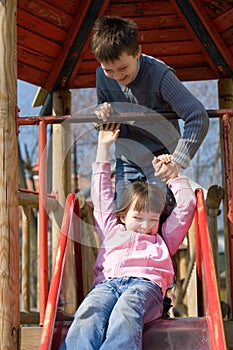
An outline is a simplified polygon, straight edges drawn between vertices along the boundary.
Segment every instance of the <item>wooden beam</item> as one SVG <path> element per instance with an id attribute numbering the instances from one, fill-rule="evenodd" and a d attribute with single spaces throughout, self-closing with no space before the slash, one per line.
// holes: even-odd
<path id="1" fill-rule="evenodd" d="M 48 91 L 54 91 L 66 88 L 68 82 L 72 72 L 74 68 L 78 61 L 82 51 L 85 46 L 86 42 L 96 18 L 103 5 L 108 3 L 109 1 L 104 0 L 100 0 L 92 1 L 86 1 L 83 9 L 79 9 L 76 15 L 71 28 L 64 43 L 62 50 L 50 75 L 47 82 L 46 87 Z"/>
<path id="2" fill-rule="evenodd" d="M 215 26 L 205 11 L 199 0 L 190 0 L 190 2 L 193 8 L 198 16 L 199 19 L 207 31 L 220 54 L 224 61 L 226 65 L 222 68 L 228 70 L 228 67 L 231 71 L 231 75 L 233 78 L 233 63 L 232 56 L 229 52 L 228 48 L 225 44 Z M 218 67 L 221 72 L 222 67 Z"/>
<path id="3" fill-rule="evenodd" d="M 80 55 L 78 56 L 74 66 L 73 65 L 73 69 L 70 74 L 69 80 L 67 83 L 67 87 L 71 88 L 70 87 L 69 82 L 72 82 L 76 75 L 82 63 L 83 58 L 85 54 L 88 49 L 91 35 L 91 30 L 97 17 L 97 16 L 101 16 L 104 14 L 107 7 L 109 3 L 109 0 L 101 0 L 99 6 L 90 8 L 90 12 L 88 16 L 92 17 L 92 21 L 88 23 L 84 24 L 82 29 L 84 33 L 82 33 L 82 31 L 78 34 L 81 39 L 84 35 L 85 37 L 85 42 L 84 40 L 81 48 Z M 95 81 L 94 79 L 94 85 L 91 87 L 95 87 Z"/>
<path id="4" fill-rule="evenodd" d="M 18 204 L 21 206 L 29 206 L 32 208 L 39 208 L 39 199 L 38 194 L 37 194 L 22 192 L 19 191 L 18 194 Z M 58 208 L 58 203 L 57 199 L 49 197 L 47 197 L 48 212 L 49 211 L 56 211 Z"/>
<path id="5" fill-rule="evenodd" d="M 16 20 L 17 0 L 2 0 L 0 3 L 0 49 L 1 56 L 0 63 L 0 157 L 1 164 L 0 169 L 0 330 L 0 349 L 13 350 L 17 350 L 18 346 L 19 320 L 20 316 L 19 307 L 19 266 L 18 262 L 19 258 L 18 215 L 17 187 L 18 173 L 17 169 L 18 165 L 18 146 L 16 133 L 17 77 L 16 42 Z"/>
<path id="6" fill-rule="evenodd" d="M 171 0 L 174 6 L 180 14 L 186 25 L 190 29 L 193 34 L 198 40 L 197 41 L 205 54 L 206 57 L 212 68 L 215 72 L 218 77 L 219 73 L 222 77 L 233 77 L 232 59 L 229 59 L 226 53 L 228 50 L 225 45 L 221 38 L 216 31 L 212 25 L 211 27 L 211 22 L 201 6 L 197 7 L 196 1 L 198 2 L 198 0 L 192 1 L 192 0 L 187 1 L 181 0 Z M 215 35 L 217 35 L 217 42 L 215 39 Z"/>

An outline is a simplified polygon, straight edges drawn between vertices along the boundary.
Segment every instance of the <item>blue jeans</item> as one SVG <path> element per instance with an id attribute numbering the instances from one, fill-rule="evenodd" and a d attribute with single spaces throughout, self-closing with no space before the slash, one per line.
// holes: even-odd
<path id="1" fill-rule="evenodd" d="M 61 350 L 95 350 L 99 349 L 103 350 L 122 349 L 138 350 L 142 349 L 142 336 L 144 324 L 154 319 L 161 317 L 163 308 L 163 299 L 161 289 L 155 284 L 147 279 L 128 277 L 116 278 L 107 280 L 95 286 L 87 296 L 79 307 L 74 316 L 74 320 L 60 349 Z"/>

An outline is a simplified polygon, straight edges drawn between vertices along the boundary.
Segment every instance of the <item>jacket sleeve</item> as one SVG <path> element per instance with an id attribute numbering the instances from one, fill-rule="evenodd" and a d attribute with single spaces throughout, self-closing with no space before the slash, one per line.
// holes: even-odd
<path id="1" fill-rule="evenodd" d="M 184 128 L 181 139 L 179 140 L 176 148 L 173 153 L 173 160 L 180 164 L 182 168 L 186 168 L 196 153 L 207 133 L 209 126 L 209 117 L 204 107 L 200 101 L 183 85 L 172 71 L 168 70 L 165 74 L 162 80 L 160 89 L 162 97 L 169 103 L 172 109 L 184 122 Z"/>
<path id="2" fill-rule="evenodd" d="M 113 234 L 113 228 L 117 225 L 117 221 L 116 217 L 114 213 L 115 208 L 114 203 L 114 194 L 112 188 L 111 171 L 109 162 L 95 162 L 92 166 L 92 179 L 91 194 L 92 200 L 94 207 L 94 218 L 96 226 L 98 230 L 101 241 L 107 233 L 111 232 L 111 230 Z"/>
<path id="3" fill-rule="evenodd" d="M 173 192 L 176 200 L 176 206 L 170 215 L 167 219 L 162 226 L 162 231 L 163 237 L 168 247 L 171 257 L 175 254 L 186 235 L 192 223 L 196 207 L 196 197 L 189 183 L 188 178 L 182 177 L 178 177 L 170 182 L 169 186 Z"/>

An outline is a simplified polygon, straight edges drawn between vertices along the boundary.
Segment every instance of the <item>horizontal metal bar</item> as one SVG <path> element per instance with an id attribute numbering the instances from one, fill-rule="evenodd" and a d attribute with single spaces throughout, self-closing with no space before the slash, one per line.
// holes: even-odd
<path id="1" fill-rule="evenodd" d="M 59 116 L 36 116 L 18 117 L 18 126 L 27 125 L 36 125 L 43 121 L 48 124 L 61 124 L 62 122 L 73 123 L 86 123 L 95 122 L 99 121 L 94 113 L 86 114 L 78 114 L 78 112 L 75 116 L 71 115 Z M 176 119 L 181 119 L 173 112 L 161 112 L 143 113 L 130 112 L 126 113 L 117 114 L 119 113 L 114 113 L 109 117 L 108 122 L 113 122 L 120 123 L 130 121 L 146 121 L 155 120 L 155 118 L 164 117 L 169 120 Z M 227 113 L 231 118 L 233 115 L 233 109 L 230 110 L 207 110 L 208 116 L 211 118 L 217 118 L 221 117 Z"/>

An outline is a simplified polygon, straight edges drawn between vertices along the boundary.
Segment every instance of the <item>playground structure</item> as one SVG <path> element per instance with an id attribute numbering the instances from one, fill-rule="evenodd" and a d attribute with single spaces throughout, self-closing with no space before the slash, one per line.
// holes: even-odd
<path id="1" fill-rule="evenodd" d="M 38 347 L 33 327 L 22 328 L 19 337 L 20 317 L 19 296 L 20 292 L 18 259 L 19 255 L 17 214 L 19 203 L 26 203 L 24 227 L 28 237 L 29 216 L 28 209 L 30 202 L 39 207 L 40 266 L 40 319 L 35 321 L 39 343 L 48 297 L 48 268 L 47 211 L 58 206 L 59 216 L 63 213 L 65 198 L 68 193 L 67 187 L 69 171 L 64 176 L 60 159 L 64 149 L 60 152 L 65 133 L 60 125 L 56 125 L 59 135 L 53 161 L 58 181 L 53 184 L 59 196 L 50 195 L 47 199 L 46 180 L 46 162 L 42 155 L 46 144 L 46 126 L 50 121 L 55 124 L 70 118 L 70 95 L 68 89 L 95 86 L 94 72 L 97 64 L 88 50 L 89 35 L 96 16 L 103 14 L 118 14 L 125 16 L 136 17 L 141 27 L 141 41 L 145 36 L 146 16 L 150 17 L 149 26 L 158 24 L 157 30 L 166 32 L 166 46 L 157 35 L 146 38 L 148 43 L 142 44 L 148 52 L 163 59 L 176 68 L 179 77 L 183 80 L 210 79 L 219 79 L 219 105 L 222 110 L 213 112 L 222 122 L 223 143 L 225 206 L 225 227 L 227 239 L 226 257 L 229 261 L 227 278 L 229 303 L 232 308 L 233 287 L 232 198 L 232 98 L 233 93 L 232 82 L 233 69 L 231 36 L 232 8 L 231 2 L 201 1 L 84 1 L 61 1 L 54 6 L 52 1 L 19 1 L 11 0 L 0 4 L 0 17 L 2 25 L 1 38 L 1 50 L 3 58 L 0 65 L 1 80 L 0 85 L 0 126 L 0 148 L 2 163 L 0 197 L 1 225 L 0 240 L 1 258 L 0 262 L 1 276 L 0 290 L 1 300 L 1 310 L 0 318 L 3 331 L 0 338 L 0 349 L 33 349 Z M 38 124 L 39 133 L 40 173 L 40 191 L 38 196 L 32 194 L 18 193 L 17 182 L 17 139 L 18 127 L 24 120 L 17 117 L 16 88 L 16 77 L 43 87 L 37 97 L 37 104 L 41 100 L 44 107 L 41 117 L 25 118 L 25 122 Z M 228 348 L 232 347 L 232 319 L 225 328 Z M 29 289 L 25 291 L 26 316 L 30 318 Z M 177 23 L 181 31 L 174 27 L 164 28 L 164 22 L 173 17 L 173 24 Z M 53 33 L 58 44 L 49 44 L 49 39 L 45 39 L 46 33 Z M 162 51 L 169 51 L 169 47 L 178 50 L 170 56 L 160 55 Z M 220 335 L 213 348 L 224 350 Z M 172 35 L 179 36 L 180 45 L 172 46 Z M 155 41 L 160 43 L 161 51 L 150 51 Z M 15 58 L 16 42 L 18 51 L 18 75 Z M 184 46 L 185 60 L 180 53 L 183 42 L 188 42 Z M 28 275 L 24 273 L 24 287 L 28 284 Z M 53 116 L 48 111 L 53 99 Z M 188 64 L 186 48 L 189 52 L 190 66 Z M 16 41 L 16 24 L 18 28 L 18 41 Z M 38 47 L 36 39 L 40 37 L 41 41 Z M 18 6 L 18 19 L 16 23 L 16 14 Z M 217 317 L 221 316 L 217 307 Z M 27 36 L 31 29 L 32 37 Z M 25 261 L 25 267 L 31 261 Z M 155 21 L 153 15 L 159 16 Z M 191 33 L 191 39 L 186 37 Z M 48 21 L 48 28 L 44 25 Z"/>
<path id="2" fill-rule="evenodd" d="M 55 257 L 56 275 L 52 277 L 49 295 L 46 287 L 48 284 L 48 249 L 46 245 L 48 241 L 48 231 L 47 227 L 48 223 L 47 206 L 47 197 L 46 186 L 43 185 L 47 176 L 46 162 L 44 156 L 47 143 L 46 138 L 46 126 L 51 123 L 60 123 L 64 122 L 68 125 L 74 123 L 91 122 L 95 120 L 92 114 L 88 115 L 84 115 L 56 117 L 51 116 L 45 117 L 35 117 L 18 118 L 18 126 L 23 125 L 38 124 L 40 159 L 39 163 L 41 168 L 39 204 L 43 209 L 40 219 L 41 230 L 40 257 L 41 274 L 40 297 L 40 323 L 43 327 L 41 341 L 40 350 L 51 349 L 57 350 L 61 340 L 64 336 L 70 323 L 70 318 L 58 313 L 58 305 L 62 274 L 64 263 L 62 257 L 66 256 L 65 252 L 68 239 L 68 233 L 74 225 L 77 228 L 73 231 L 78 235 L 77 229 L 79 225 L 76 218 L 75 225 L 72 221 L 74 216 L 69 212 L 73 210 L 76 216 L 80 215 L 78 203 L 78 199 L 72 194 L 67 197 L 68 208 L 65 212 L 58 245 L 59 257 Z M 197 217 L 195 226 L 196 236 L 196 248 L 197 246 L 196 258 L 198 282 L 197 286 L 198 314 L 199 318 L 191 318 L 183 319 L 177 325 L 173 323 L 169 324 L 167 320 L 162 321 L 161 331 L 170 328 L 169 337 L 174 338 L 173 343 L 179 345 L 183 338 L 179 336 L 183 331 L 187 332 L 186 336 L 190 337 L 189 330 L 196 329 L 197 333 L 193 339 L 193 347 L 195 344 L 194 338 L 205 343 L 206 349 L 213 349 L 217 348 L 222 349 L 226 348 L 221 314 L 219 301 L 217 281 L 215 275 L 215 269 L 209 240 L 209 236 L 203 199 L 198 193 L 199 203 L 197 207 Z M 230 119 L 233 111 L 227 110 L 209 111 L 210 118 L 220 118 L 223 126 L 223 135 L 224 145 L 223 152 L 225 161 L 224 165 L 226 170 L 226 193 L 228 212 L 229 212 L 231 205 L 232 161 L 231 155 L 228 153 L 231 148 L 231 140 L 228 136 L 230 131 Z M 73 238 L 75 249 L 76 272 L 77 304 L 78 305 L 83 297 L 82 264 L 80 244 Z M 154 333 L 154 329 L 160 329 L 155 322 L 155 326 L 146 331 L 145 350 L 152 338 L 157 345 L 159 338 L 161 342 L 161 333 Z M 122 115 L 113 115 L 112 120 L 116 122 L 127 120 L 133 120 L 137 118 L 153 118 L 153 115 L 141 116 L 131 115 L 124 114 Z M 200 329 L 204 329 L 206 333 L 202 332 L 203 340 L 196 337 Z M 178 118 L 173 114 L 168 112 L 167 118 Z M 231 222 L 229 219 L 228 224 L 228 231 L 231 236 Z M 191 339 L 188 344 L 190 349 Z M 58 321 L 55 320 L 58 314 Z M 71 216 L 70 223 L 68 217 Z M 45 209 L 45 215 L 42 214 Z M 51 334 L 55 334 L 54 338 Z"/>

